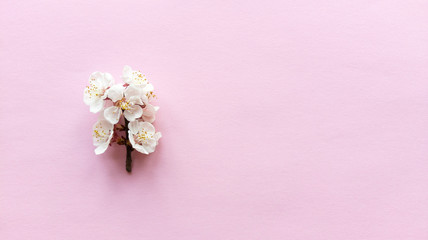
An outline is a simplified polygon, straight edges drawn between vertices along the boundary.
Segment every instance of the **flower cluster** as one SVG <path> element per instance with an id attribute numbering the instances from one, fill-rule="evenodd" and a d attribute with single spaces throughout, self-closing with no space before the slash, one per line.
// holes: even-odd
<path id="1" fill-rule="evenodd" d="M 100 113 L 99 120 L 93 125 L 93 143 L 96 148 L 94 153 L 99 154 L 104 153 L 110 144 L 115 143 L 127 146 L 127 170 L 131 172 L 131 163 L 132 161 L 130 152 L 134 150 L 146 154 L 154 152 L 162 133 L 156 131 L 152 124 L 155 120 L 155 115 L 159 108 L 150 103 L 152 99 L 156 97 L 153 92 L 154 88 L 148 81 L 146 77 L 139 71 L 133 70 L 130 66 L 125 66 L 123 70 L 122 78 L 125 84 L 114 84 L 114 79 L 112 75 L 108 73 L 95 72 L 90 75 L 89 84 L 84 91 L 84 103 L 89 105 L 91 113 Z M 125 132 L 125 136 L 121 136 L 121 131 Z M 120 119 L 124 119 L 122 124 Z"/>

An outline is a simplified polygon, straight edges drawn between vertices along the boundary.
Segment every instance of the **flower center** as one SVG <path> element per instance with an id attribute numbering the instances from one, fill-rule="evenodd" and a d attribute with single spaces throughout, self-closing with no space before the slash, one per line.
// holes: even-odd
<path id="1" fill-rule="evenodd" d="M 140 85 L 145 84 L 147 84 L 147 80 L 146 76 L 141 73 L 142 72 L 137 71 L 133 71 L 132 73 L 132 77 L 135 83 L 136 84 Z"/>
<path id="2" fill-rule="evenodd" d="M 148 131 L 142 130 L 138 132 L 139 133 L 134 136 L 135 141 L 140 144 L 147 144 L 149 140 L 153 138 L 153 134 L 146 132 Z"/>
<path id="3" fill-rule="evenodd" d="M 106 138 L 108 138 L 108 135 L 110 131 L 106 132 L 102 127 L 101 124 L 97 124 L 94 130 L 93 131 L 93 137 L 97 139 L 95 140 L 98 142 L 105 142 Z"/>
<path id="4" fill-rule="evenodd" d="M 125 99 L 126 98 L 123 98 L 116 103 L 118 107 L 122 109 L 123 110 L 130 110 L 131 105 L 130 101 Z"/>
<path id="5" fill-rule="evenodd" d="M 85 92 L 91 99 L 94 98 L 98 98 L 104 95 L 105 90 L 98 87 L 98 86 L 91 84 L 90 85 L 86 87 Z"/>

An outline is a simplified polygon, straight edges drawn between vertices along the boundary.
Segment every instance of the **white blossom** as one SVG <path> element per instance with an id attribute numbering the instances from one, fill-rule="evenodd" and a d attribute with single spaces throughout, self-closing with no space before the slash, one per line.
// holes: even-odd
<path id="1" fill-rule="evenodd" d="M 103 119 L 101 119 L 94 124 L 93 129 L 93 142 L 94 146 L 96 146 L 95 152 L 97 155 L 100 154 L 104 153 L 108 147 L 113 136 L 114 130 L 114 125 L 107 121 Z"/>
<path id="2" fill-rule="evenodd" d="M 139 105 L 143 105 L 142 97 L 143 99 L 142 91 L 138 87 L 131 85 L 126 88 L 120 85 L 113 85 L 108 91 L 108 97 L 112 100 L 114 105 L 109 107 L 105 109 L 104 114 L 105 119 L 114 124 L 118 123 L 121 115 L 122 111 L 125 118 L 129 121 L 133 121 L 136 119 L 141 117 L 143 113 L 143 108 Z"/>
<path id="3" fill-rule="evenodd" d="M 114 79 L 111 74 L 107 73 L 95 72 L 90 75 L 89 84 L 84 90 L 84 103 L 90 106 L 90 111 L 94 113 L 100 112 L 104 107 L 104 99 L 106 99 L 107 95 L 106 93 L 108 88 L 114 83 Z"/>
<path id="4" fill-rule="evenodd" d="M 162 136 L 160 132 L 155 132 L 155 128 L 152 124 L 148 122 L 138 121 L 133 121 L 129 123 L 129 129 L 128 131 L 130 143 L 131 143 L 133 148 L 142 153 L 147 154 L 154 152 L 159 140 Z"/>
<path id="5" fill-rule="evenodd" d="M 139 71 L 133 70 L 130 66 L 126 65 L 123 70 L 122 77 L 121 77 L 124 81 L 127 84 L 136 86 L 143 91 L 143 95 L 147 97 L 147 99 L 143 98 L 144 103 L 147 103 L 153 95 L 154 87 L 152 84 L 151 85 L 144 74 L 143 74 Z"/>
<path id="6" fill-rule="evenodd" d="M 130 66 L 126 65 L 123 70 L 122 77 L 122 78 L 126 84 L 127 83 L 131 85 L 135 85 L 139 86 L 143 88 L 148 84 L 148 81 L 145 75 L 144 75 L 139 71 L 133 70 Z"/>
<path id="7" fill-rule="evenodd" d="M 152 99 L 156 97 L 154 93 L 154 87 L 140 71 L 134 70 L 129 66 L 125 66 L 121 77 L 125 83 L 114 85 L 114 79 L 110 73 L 95 72 L 90 75 L 89 84 L 84 91 L 84 103 L 90 106 L 90 111 L 94 113 L 101 112 L 99 120 L 93 125 L 93 143 L 95 147 L 95 154 L 100 154 L 104 153 L 110 144 L 115 143 L 126 146 L 126 170 L 131 173 L 132 167 L 131 151 L 134 149 L 143 154 L 149 154 L 155 151 L 157 145 L 159 140 L 162 136 L 160 132 L 156 132 L 152 124 L 156 118 L 156 114 L 159 108 L 150 103 Z M 125 119 L 125 124 L 118 124 L 122 117 Z"/>

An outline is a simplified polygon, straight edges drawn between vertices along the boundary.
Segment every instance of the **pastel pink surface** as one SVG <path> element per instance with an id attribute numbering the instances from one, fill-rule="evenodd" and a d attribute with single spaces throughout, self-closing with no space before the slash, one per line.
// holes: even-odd
<path id="1" fill-rule="evenodd" d="M 428 239 L 428 1 L 283 1 L 52 1 L 20 1 L 2 0 L 0 4 L 0 239 L 321 239 L 382 239 Z M 83 90 L 92 71 L 111 72 L 119 82 L 120 72 L 126 63 L 146 73 L 156 88 L 160 110 L 154 126 L 164 134 L 157 151 L 148 157 L 133 152 L 134 166 L 131 176 L 125 172 L 125 150 L 120 147 L 110 147 L 104 155 L 95 156 L 90 131 L 97 118 L 83 103 Z"/>

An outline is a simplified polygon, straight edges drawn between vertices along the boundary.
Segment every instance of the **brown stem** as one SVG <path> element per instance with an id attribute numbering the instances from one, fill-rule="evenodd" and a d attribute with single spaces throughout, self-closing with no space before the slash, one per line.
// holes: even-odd
<path id="1" fill-rule="evenodd" d="M 130 173 L 131 173 L 132 169 L 132 158 L 131 153 L 133 150 L 133 149 L 129 141 L 128 127 L 129 121 L 125 119 L 125 128 L 126 142 L 125 147 L 126 145 L 126 153 L 127 151 L 126 158 L 126 171 Z"/>

